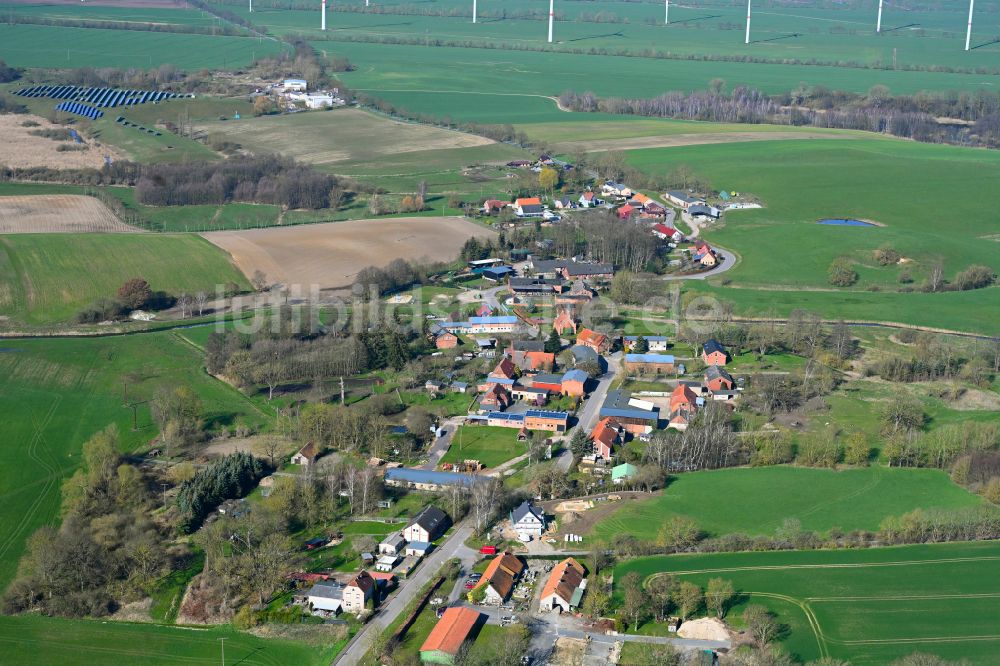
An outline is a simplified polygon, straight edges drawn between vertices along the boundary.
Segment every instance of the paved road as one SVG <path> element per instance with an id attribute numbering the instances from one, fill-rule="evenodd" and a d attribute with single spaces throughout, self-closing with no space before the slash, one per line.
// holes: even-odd
<path id="1" fill-rule="evenodd" d="M 419 469 L 430 470 L 434 470 L 437 466 L 441 459 L 447 452 L 451 444 L 452 439 L 459 426 L 465 421 L 465 417 L 453 417 L 444 421 L 441 425 L 445 431 L 442 437 L 436 438 L 429 449 L 428 462 L 420 466 Z"/>
<path id="2" fill-rule="evenodd" d="M 398 592 L 388 601 L 383 603 L 376 617 L 359 632 L 344 651 L 332 663 L 350 666 L 360 663 L 369 646 L 373 636 L 377 635 L 406 609 L 447 560 L 458 557 L 464 562 L 475 561 L 475 551 L 467 547 L 464 542 L 472 535 L 473 527 L 470 523 L 460 523 L 451 536 L 427 557 L 413 576 L 402 583 Z"/>
<path id="3" fill-rule="evenodd" d="M 581 428 L 588 434 L 597 423 L 600 409 L 606 397 L 612 383 L 621 370 L 621 352 L 616 352 L 608 357 L 609 370 L 598 379 L 598 386 L 591 394 L 578 414 L 577 425 L 566 434 L 566 441 L 568 442 L 576 430 Z M 573 458 L 572 452 L 568 448 L 557 458 L 557 465 L 563 472 L 568 472 L 572 464 Z"/>

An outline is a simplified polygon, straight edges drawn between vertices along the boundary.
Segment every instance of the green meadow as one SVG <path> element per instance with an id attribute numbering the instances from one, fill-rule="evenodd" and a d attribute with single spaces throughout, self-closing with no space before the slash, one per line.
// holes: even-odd
<path id="1" fill-rule="evenodd" d="M 727 616 L 738 625 L 741 611 L 750 603 L 770 607 L 786 630 L 779 644 L 801 661 L 828 657 L 847 660 L 856 665 L 883 664 L 917 651 L 972 664 L 993 664 L 1000 640 L 994 621 L 1000 611 L 1000 547 L 994 541 L 956 544 L 924 545 L 858 550 L 739 553 L 647 557 L 620 563 L 615 569 L 615 581 L 634 570 L 646 581 L 659 572 L 704 586 L 711 577 L 732 580 L 740 598 Z"/>
<path id="2" fill-rule="evenodd" d="M 370 93 L 416 113 L 483 123 L 512 123 L 565 122 L 569 116 L 544 97 L 556 96 L 567 90 L 592 91 L 601 96 L 627 96 L 652 97 L 667 91 L 704 90 L 713 79 L 722 78 L 729 88 L 747 84 L 769 93 L 789 92 L 801 83 L 863 93 L 876 84 L 887 85 L 893 93 L 913 93 L 923 90 L 981 89 L 996 84 L 995 76 L 931 72 L 840 68 L 824 66 L 789 66 L 759 63 L 662 60 L 636 57 L 388 44 L 327 42 L 316 40 L 311 43 L 320 51 L 349 58 L 357 70 L 339 75 L 349 88 Z"/>
<path id="3" fill-rule="evenodd" d="M 153 68 L 163 64 L 172 64 L 182 69 L 191 70 L 205 68 L 225 69 L 245 66 L 257 58 L 276 55 L 282 51 L 281 42 L 247 37 L 69 27 L 2 23 L 0 27 L 0 41 L 3 45 L 3 57 L 7 64 L 17 66 L 51 68 L 108 67 L 127 69 L 131 67 Z"/>
<path id="4" fill-rule="evenodd" d="M 38 616 L 0 617 L 0 642 L 6 663 L 60 664 L 73 663 L 135 664 L 165 665 L 182 663 L 211 665 L 219 664 L 223 647 L 226 663 L 277 666 L 291 663 L 315 666 L 329 663 L 338 649 L 319 650 L 300 641 L 265 639 L 226 628 L 201 628 L 86 620 L 75 620 Z"/>
<path id="5" fill-rule="evenodd" d="M 518 429 L 492 426 L 460 426 L 454 435 L 449 450 L 441 460 L 442 463 L 460 463 L 465 460 L 477 460 L 488 468 L 493 468 L 528 451 L 525 443 L 517 441 Z"/>
<path id="6" fill-rule="evenodd" d="M 902 275 L 909 275 L 911 290 L 940 262 L 947 279 L 975 263 L 999 268 L 993 219 L 981 208 L 982 184 L 1000 175 L 1000 156 L 993 152 L 872 137 L 866 140 L 834 141 L 787 140 L 628 150 L 629 163 L 648 173 L 662 175 L 684 164 L 718 188 L 751 194 L 763 201 L 764 209 L 730 212 L 723 223 L 706 229 L 704 238 L 740 255 L 737 267 L 707 284 L 687 285 L 689 289 L 733 301 L 739 314 L 772 311 L 781 316 L 796 308 L 806 308 L 828 318 L 889 321 L 987 333 L 998 332 L 991 307 L 1000 301 L 1000 290 L 991 288 L 970 292 L 900 293 Z M 857 284 L 847 289 L 830 286 L 826 270 L 835 257 L 848 256 L 859 276 Z M 901 264 L 880 267 L 873 258 L 873 251 L 887 244 L 905 257 Z M 878 227 L 837 227 L 816 224 L 824 217 L 868 219 Z M 945 211 L 938 202 L 949 200 Z"/>
<path id="7" fill-rule="evenodd" d="M 989 33 L 991 20 L 982 16 L 974 50 L 963 51 L 966 16 L 962 9 L 899 12 L 890 9 L 884 13 L 884 35 L 875 34 L 875 9 L 864 11 L 835 8 L 785 7 L 757 8 L 752 25 L 751 44 L 744 44 L 745 8 L 739 5 L 676 5 L 671 8 L 671 25 L 665 27 L 663 4 L 614 2 L 557 4 L 553 44 L 548 45 L 544 5 L 528 2 L 484 2 L 478 5 L 481 22 L 471 23 L 471 7 L 460 0 L 434 2 L 433 9 L 444 16 L 416 15 L 411 4 L 395 13 L 393 5 L 379 5 L 376 12 L 365 13 L 355 6 L 349 11 L 328 13 L 326 36 L 320 30 L 318 11 L 290 10 L 284 4 L 274 8 L 257 6 L 252 14 L 244 3 L 227 3 L 227 8 L 276 34 L 304 33 L 314 37 L 368 39 L 396 38 L 450 41 L 495 48 L 544 47 L 554 50 L 585 53 L 594 48 L 641 55 L 658 53 L 680 58 L 703 56 L 749 57 L 777 62 L 834 63 L 892 67 L 894 54 L 897 68 L 939 65 L 960 68 L 990 67 L 1000 50 Z"/>
<path id="8" fill-rule="evenodd" d="M 252 424 L 264 423 L 266 417 L 241 394 L 202 372 L 202 353 L 171 332 L 86 339 L 14 339 L 0 341 L 0 399 L 5 416 L 0 423 L 0 521 L 5 527 L 0 544 L 0 588 L 8 583 L 15 570 L 26 538 L 38 527 L 57 520 L 61 480 L 71 475 L 78 464 L 82 444 L 94 433 L 113 423 L 118 426 L 124 451 L 131 451 L 151 441 L 158 434 L 150 418 L 148 402 L 160 387 L 190 386 L 202 399 L 208 428 L 231 426 L 240 419 Z M 132 430 L 133 411 L 124 404 L 125 396 L 130 404 L 136 403 L 136 431 Z"/>
<path id="9" fill-rule="evenodd" d="M 673 515 L 693 519 L 710 537 L 740 532 L 752 536 L 774 534 L 787 519 L 797 519 L 803 529 L 823 533 L 835 528 L 845 531 L 878 529 L 882 520 L 920 508 L 956 509 L 980 504 L 982 500 L 951 482 L 946 473 L 929 469 L 903 469 L 878 466 L 838 471 L 785 466 L 704 471 L 682 474 L 675 477 L 663 492 L 647 499 L 625 502 L 612 514 L 597 523 L 593 531 L 594 538 L 612 542 L 615 536 L 627 533 L 644 540 L 655 541 L 660 526 Z"/>
<path id="10" fill-rule="evenodd" d="M 0 294 L 0 313 L 14 320 L 34 324 L 45 324 L 65 321 L 99 298 L 114 298 L 119 287 L 131 277 L 141 277 L 147 280 L 154 291 L 164 291 L 175 296 L 184 291 L 194 293 L 201 290 L 214 294 L 216 286 L 232 282 L 243 288 L 249 288 L 246 279 L 223 252 L 200 237 L 184 235 L 119 234 L 13 234 L 0 237 L 0 281 L 7 287 Z"/>

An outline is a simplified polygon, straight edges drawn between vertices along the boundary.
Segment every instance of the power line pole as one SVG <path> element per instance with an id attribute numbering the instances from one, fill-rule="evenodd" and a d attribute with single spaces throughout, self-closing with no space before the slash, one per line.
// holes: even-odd
<path id="1" fill-rule="evenodd" d="M 345 390 L 344 379 L 342 375 L 340 378 L 340 392 L 341 406 L 345 405 L 346 400 L 345 399 Z"/>
<path id="2" fill-rule="evenodd" d="M 224 643 L 224 641 L 227 639 L 224 637 L 220 638 L 219 637 L 221 648 L 222 666 L 225 666 Z"/>

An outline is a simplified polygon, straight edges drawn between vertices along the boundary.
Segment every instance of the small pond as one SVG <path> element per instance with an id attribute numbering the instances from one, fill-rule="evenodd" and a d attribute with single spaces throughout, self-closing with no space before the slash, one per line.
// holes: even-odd
<path id="1" fill-rule="evenodd" d="M 822 225 L 841 226 L 868 227 L 872 227 L 877 226 L 869 222 L 853 219 L 830 218 L 818 220 L 817 223 Z"/>

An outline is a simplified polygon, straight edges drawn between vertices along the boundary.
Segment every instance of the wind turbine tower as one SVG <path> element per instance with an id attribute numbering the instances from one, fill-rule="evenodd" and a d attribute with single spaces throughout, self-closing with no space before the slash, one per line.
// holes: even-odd
<path id="1" fill-rule="evenodd" d="M 665 25 L 669 25 L 669 0 L 665 0 Z"/>
<path id="2" fill-rule="evenodd" d="M 477 21 L 477 0 L 473 0 L 472 15 L 472 22 L 474 25 Z"/>
<path id="3" fill-rule="evenodd" d="M 748 0 L 747 16 L 746 23 L 745 44 L 750 44 L 750 35 L 751 13 L 751 4 L 752 0 Z"/>
<path id="4" fill-rule="evenodd" d="M 321 5 L 321 30 L 326 32 L 326 16 L 327 0 L 322 0 Z"/>
<path id="5" fill-rule="evenodd" d="M 883 0 L 879 0 L 877 19 L 876 33 L 881 35 L 881 27 L 883 7 Z"/>
<path id="6" fill-rule="evenodd" d="M 972 28 L 973 16 L 974 4 L 974 0 L 970 0 L 969 14 L 967 28 L 967 34 L 965 44 L 965 51 L 970 51 L 970 44 Z"/>
<path id="7" fill-rule="evenodd" d="M 550 7 L 548 23 L 548 43 L 553 43 L 553 33 L 554 11 L 554 0 L 550 0 Z"/>

